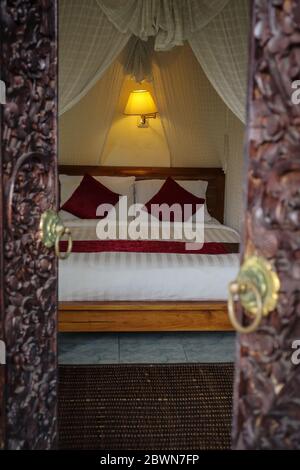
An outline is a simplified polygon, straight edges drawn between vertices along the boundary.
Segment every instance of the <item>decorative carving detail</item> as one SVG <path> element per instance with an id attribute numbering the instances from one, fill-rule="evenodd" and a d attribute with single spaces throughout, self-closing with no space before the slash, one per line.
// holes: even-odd
<path id="1" fill-rule="evenodd" d="M 252 61 L 250 73 L 250 94 L 248 125 L 248 194 L 244 249 L 244 255 L 257 254 L 265 257 L 273 262 L 281 281 L 281 291 L 277 308 L 262 324 L 256 334 L 241 335 L 235 387 L 235 413 L 233 437 L 234 447 L 240 449 L 300 449 L 300 406 L 299 401 L 300 379 L 300 367 L 293 365 L 291 360 L 293 340 L 300 339 L 300 106 L 292 103 L 292 82 L 300 77 L 300 0 L 254 0 L 254 35 L 252 39 Z"/>
<path id="2" fill-rule="evenodd" d="M 4 254 L 3 245 L 4 247 L 3 240 L 3 194 L 0 190 L 0 340 L 4 341 L 4 300 L 3 269 L 3 252 Z M 0 364 L 0 450 L 4 449 L 5 441 L 5 397 L 4 393 L 5 387 L 5 366 Z M 2 180 L 1 152 L 0 148 L 0 183 Z M 0 131 L 2 127 L 1 124 L 1 105 L 0 108 Z M 0 58 L 1 56 L 1 40 L 0 42 Z M 0 132 L 0 139 L 1 137 L 1 130 Z"/>
<path id="3" fill-rule="evenodd" d="M 57 263 L 53 250 L 47 250 L 38 238 L 40 215 L 54 204 L 56 193 L 56 168 L 57 138 L 56 122 L 57 108 L 57 41 L 56 0 L 2 0 L 1 5 L 1 39 L 2 43 L 1 76 L 7 86 L 7 104 L 2 106 L 1 151 L 3 171 L 3 186 L 8 189 L 4 196 L 4 206 L 7 207 L 11 185 L 14 179 L 11 231 L 6 218 L 4 230 L 5 238 L 4 273 L 5 295 L 4 332 L 7 348 L 6 420 L 6 447 L 10 449 L 50 449 L 56 444 L 56 381 L 56 327 Z M 22 155 L 30 152 L 49 156 L 47 162 L 35 158 L 23 159 Z M 14 176 L 14 168 L 19 169 Z"/>

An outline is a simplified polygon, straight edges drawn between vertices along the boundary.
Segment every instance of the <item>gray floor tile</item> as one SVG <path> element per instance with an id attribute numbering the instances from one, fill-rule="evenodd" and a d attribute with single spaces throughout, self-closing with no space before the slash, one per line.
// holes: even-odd
<path id="1" fill-rule="evenodd" d="M 120 363 L 163 363 L 186 362 L 229 362 L 234 360 L 235 340 L 235 335 L 231 333 L 208 332 L 190 333 L 178 332 L 180 333 L 142 333 L 120 334 L 93 334 L 88 333 L 64 334 L 59 334 L 59 362 L 65 364 L 83 364 Z"/>
<path id="2" fill-rule="evenodd" d="M 68 353 L 59 356 L 59 364 L 76 365 L 87 364 L 85 365 L 102 364 L 118 364 L 119 362 L 119 358 L 114 358 L 111 356 L 106 358 L 103 356 L 99 358 L 98 356 L 94 355 L 91 356 L 87 355 L 83 355 Z"/>
<path id="3" fill-rule="evenodd" d="M 120 363 L 182 363 L 186 362 L 186 355 L 182 347 L 174 348 L 154 348 L 145 346 L 141 350 L 128 348 L 121 350 Z"/>
<path id="4" fill-rule="evenodd" d="M 194 337 L 190 342 L 186 340 L 184 343 L 184 348 L 188 362 L 230 362 L 234 361 L 235 347 L 235 335 L 231 333 L 199 333 L 199 338 Z"/>
<path id="5" fill-rule="evenodd" d="M 181 333 L 169 333 L 128 333 L 120 334 L 120 345 L 124 346 L 129 345 L 135 345 L 140 346 L 145 344 L 150 346 L 154 344 L 159 345 L 177 346 L 182 344 L 181 337 Z"/>
<path id="6" fill-rule="evenodd" d="M 186 362 L 186 356 L 182 345 L 174 335 L 162 334 L 128 334 L 124 335 L 120 335 L 120 362 L 123 363 L 148 363 L 155 362 L 153 363 Z"/>
<path id="7" fill-rule="evenodd" d="M 187 333 L 183 332 L 180 339 L 184 345 L 196 345 L 204 343 L 205 344 L 209 344 L 213 345 L 219 343 L 223 344 L 223 342 L 228 342 L 234 341 L 235 337 L 235 333 L 231 332 L 195 332 Z"/>
<path id="8" fill-rule="evenodd" d="M 66 364 L 68 363 L 73 364 L 86 364 L 109 363 L 119 363 L 119 349 L 118 334 L 109 334 L 67 334 L 59 337 L 58 349 L 59 351 L 59 362 Z"/>

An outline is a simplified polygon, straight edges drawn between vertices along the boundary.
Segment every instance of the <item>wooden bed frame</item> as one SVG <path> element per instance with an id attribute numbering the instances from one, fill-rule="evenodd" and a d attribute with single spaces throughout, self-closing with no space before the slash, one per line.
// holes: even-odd
<path id="1" fill-rule="evenodd" d="M 227 315 L 227 302 L 199 301 L 183 302 L 177 301 L 155 302 L 113 302 L 67 302 L 59 302 L 58 313 L 58 324 L 60 332 L 136 332 L 147 331 L 151 332 L 158 331 L 232 331 L 233 329 Z M 221 168 L 212 168 L 124 167 L 60 165 L 59 170 L 60 174 L 75 175 L 81 175 L 86 173 L 96 176 L 135 176 L 137 180 L 165 178 L 169 176 L 179 179 L 188 179 L 193 180 L 200 179 L 208 181 L 207 198 L 207 204 L 210 214 L 218 220 L 223 223 L 225 184 L 225 176 Z"/>

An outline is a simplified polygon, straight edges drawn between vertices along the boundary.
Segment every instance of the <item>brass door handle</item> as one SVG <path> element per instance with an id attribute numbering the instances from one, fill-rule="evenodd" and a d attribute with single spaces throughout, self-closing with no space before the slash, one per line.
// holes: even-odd
<path id="1" fill-rule="evenodd" d="M 269 262 L 262 257 L 253 256 L 245 260 L 235 281 L 231 283 L 229 287 L 228 308 L 228 312 L 230 320 L 234 328 L 240 333 L 246 334 L 254 332 L 259 326 L 263 317 L 267 315 L 276 308 L 280 286 L 280 281 L 278 276 Z M 249 326 L 243 326 L 238 320 L 235 313 L 235 300 L 239 300 L 244 309 L 246 316 L 253 319 Z"/>
<path id="2" fill-rule="evenodd" d="M 42 241 L 47 248 L 51 248 L 54 246 L 56 255 L 59 259 L 63 260 L 67 259 L 70 254 L 72 250 L 72 237 L 71 232 L 69 228 L 65 227 L 60 218 L 56 212 L 52 210 L 48 210 L 42 214 L 40 222 L 40 236 Z M 62 237 L 66 235 L 67 236 L 68 244 L 65 254 L 61 254 L 59 245 Z"/>
<path id="3" fill-rule="evenodd" d="M 228 312 L 230 320 L 235 329 L 239 332 L 245 334 L 254 332 L 258 327 L 262 319 L 263 313 L 262 299 L 259 291 L 257 287 L 252 282 L 242 283 L 235 281 L 230 284 L 229 289 L 228 308 Z M 242 326 L 238 321 L 235 314 L 235 298 L 238 298 L 240 294 L 244 294 L 248 291 L 252 291 L 254 293 L 256 302 L 257 308 L 256 314 L 253 315 L 254 321 L 248 326 Z"/>
<path id="4" fill-rule="evenodd" d="M 69 228 L 65 227 L 64 228 L 64 229 L 58 233 L 55 239 L 55 253 L 58 258 L 62 260 L 64 260 L 68 258 L 72 250 L 72 246 L 73 244 L 71 232 Z M 63 255 L 60 251 L 60 247 L 59 246 L 61 239 L 65 234 L 67 237 L 68 243 L 66 252 Z"/>

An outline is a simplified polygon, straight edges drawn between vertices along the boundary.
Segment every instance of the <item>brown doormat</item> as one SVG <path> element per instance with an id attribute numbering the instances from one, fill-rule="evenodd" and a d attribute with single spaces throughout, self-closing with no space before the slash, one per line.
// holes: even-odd
<path id="1" fill-rule="evenodd" d="M 219 363 L 213 364 L 108 365 L 80 366 L 59 366 L 59 448 L 64 449 L 133 450 L 179 450 L 230 449 L 232 405 L 233 364 Z"/>

